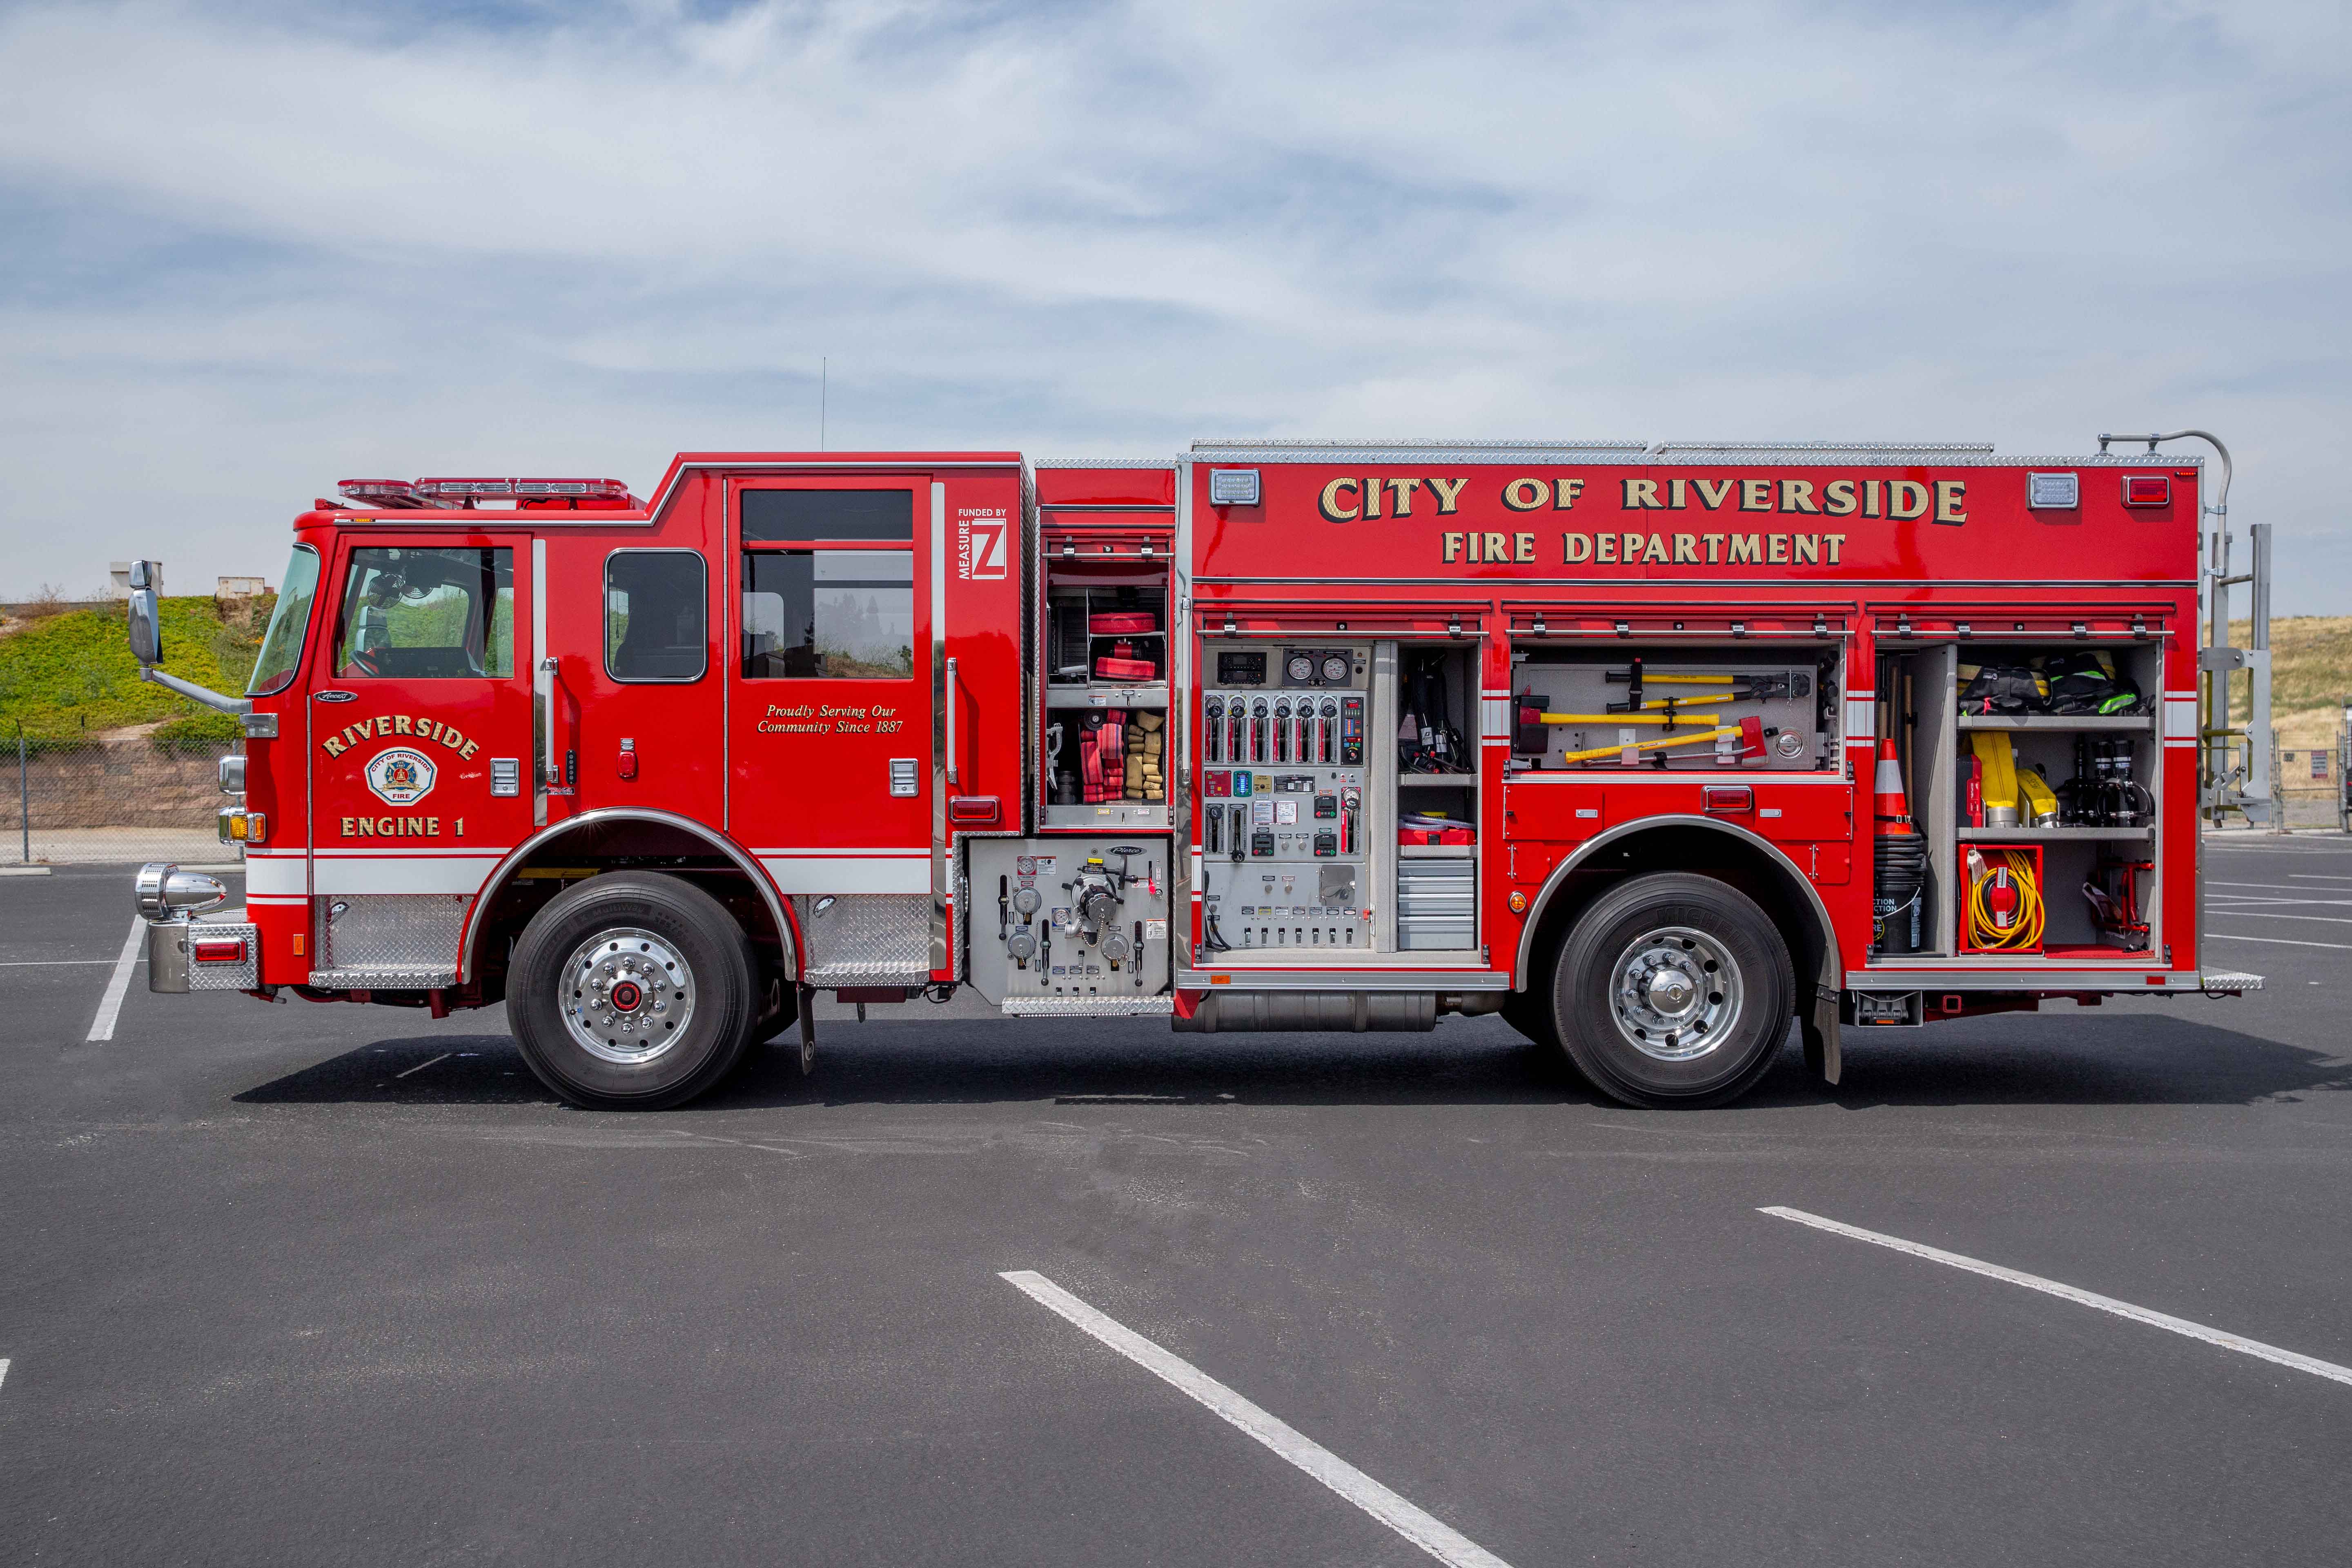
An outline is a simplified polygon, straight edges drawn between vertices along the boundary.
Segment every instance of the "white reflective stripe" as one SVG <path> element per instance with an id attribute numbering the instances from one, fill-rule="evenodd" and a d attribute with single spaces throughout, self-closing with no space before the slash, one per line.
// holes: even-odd
<path id="1" fill-rule="evenodd" d="M 249 855 L 247 861 L 247 893 L 248 898 L 300 897 L 307 894 L 304 860 L 299 857 L 276 856 L 266 858 Z"/>
<path id="2" fill-rule="evenodd" d="M 880 857 L 871 854 L 853 856 L 813 855 L 781 858 L 761 857 L 761 863 L 784 894 L 929 894 L 931 890 L 930 852 L 927 849 L 916 853 Z"/>
<path id="3" fill-rule="evenodd" d="M 2166 693 L 2163 705 L 2164 738 L 2168 742 L 2181 741 L 2195 742 L 2197 735 L 2197 700 L 2194 694 L 2183 695 Z"/>
<path id="4" fill-rule="evenodd" d="M 1849 693 L 1844 708 L 1844 731 L 1849 738 L 1869 738 L 1874 735 L 1874 700 L 1868 696 Z"/>
<path id="5" fill-rule="evenodd" d="M 1488 737 L 1501 737 L 1507 742 L 1511 730 L 1510 703 L 1507 698 L 1482 697 L 1481 703 L 1482 735 Z"/>
<path id="6" fill-rule="evenodd" d="M 342 856 L 321 850 L 314 860 L 314 890 L 320 896 L 352 894 L 430 894 L 467 895 L 477 893 L 496 863 L 495 859 L 448 856 Z"/>

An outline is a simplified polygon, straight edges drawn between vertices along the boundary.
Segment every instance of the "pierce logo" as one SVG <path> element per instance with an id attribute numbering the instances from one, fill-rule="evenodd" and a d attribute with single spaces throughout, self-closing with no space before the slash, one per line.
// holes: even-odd
<path id="1" fill-rule="evenodd" d="M 436 765 L 423 752 L 408 747 L 392 747 L 378 753 L 365 767 L 366 783 L 373 793 L 391 805 L 404 807 L 429 795 L 436 782 Z"/>

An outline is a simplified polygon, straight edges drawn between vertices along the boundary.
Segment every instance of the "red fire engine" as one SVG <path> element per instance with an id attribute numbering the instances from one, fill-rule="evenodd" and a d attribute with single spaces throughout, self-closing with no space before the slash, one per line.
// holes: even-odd
<path id="1" fill-rule="evenodd" d="M 1028 462 L 1015 453 L 688 453 L 644 501 L 615 480 L 354 480 L 295 520 L 293 553 L 247 696 L 221 698 L 150 668 L 151 678 L 243 715 L 247 751 L 224 765 L 223 832 L 247 858 L 242 910 L 208 877 L 157 864 L 139 875 L 153 987 L 456 1009 L 504 1001 L 528 1061 L 557 1094 L 587 1107 L 676 1105 L 795 1024 L 807 1067 L 814 993 L 876 1004 L 970 986 L 1011 1016 L 1168 1015 L 1180 1031 L 1429 1029 L 1440 1015 L 1497 1013 L 1628 1104 L 1720 1104 L 1760 1079 L 1794 1019 L 1813 1068 L 1836 1081 L 1841 1026 L 1892 1027 L 2114 994 L 2240 992 L 2260 982 L 2203 963 L 2198 870 L 2200 464 L 2167 456 L 1998 459 L 1984 447 L 1421 444 L 1203 443 L 1172 462 Z M 151 668 L 161 654 L 143 563 L 131 607 L 133 648 Z"/>

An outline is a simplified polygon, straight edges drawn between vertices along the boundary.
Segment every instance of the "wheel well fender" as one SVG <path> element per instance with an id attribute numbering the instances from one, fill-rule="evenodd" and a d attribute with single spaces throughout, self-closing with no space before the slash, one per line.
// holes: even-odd
<path id="1" fill-rule="evenodd" d="M 1638 871 L 1689 869 L 1717 877 L 1756 899 L 1783 934 L 1798 980 L 1797 1014 L 1805 1029 L 1808 1056 L 1825 1056 L 1821 1070 L 1836 1082 L 1838 1007 L 1843 975 L 1835 929 L 1817 889 L 1778 846 L 1744 826 L 1694 814 L 1646 817 L 1603 831 L 1564 858 L 1543 883 L 1522 930 L 1514 978 L 1515 989 L 1525 990 L 1549 969 L 1549 957 L 1579 912 L 1609 886 Z"/>
<path id="2" fill-rule="evenodd" d="M 753 937 L 767 936 L 778 942 L 785 975 L 798 977 L 799 937 L 788 906 L 758 860 L 733 842 L 689 818 L 664 811 L 635 808 L 607 808 L 587 812 L 539 831 L 497 863 L 469 909 L 459 952 L 459 983 L 478 975 L 483 932 L 494 923 L 488 916 L 499 896 L 513 885 L 522 871 L 572 837 L 606 837 L 615 830 L 649 829 L 682 838 L 728 862 L 742 874 L 757 895 L 765 930 L 751 931 Z"/>

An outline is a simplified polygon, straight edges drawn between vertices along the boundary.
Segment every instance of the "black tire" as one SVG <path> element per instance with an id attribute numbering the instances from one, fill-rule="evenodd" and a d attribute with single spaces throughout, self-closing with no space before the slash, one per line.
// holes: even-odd
<path id="1" fill-rule="evenodd" d="M 755 1019 L 756 958 L 745 932 L 713 898 L 680 878 L 627 871 L 594 877 L 561 894 L 534 915 L 517 945 L 508 987 L 509 1013 L 527 1064 L 549 1089 L 573 1105 L 588 1109 L 653 1110 L 680 1105 L 710 1089 L 735 1068 L 748 1047 Z"/>
<path id="2" fill-rule="evenodd" d="M 1633 878 L 1603 893 L 1578 920 L 1562 945 L 1552 985 L 1553 1021 L 1569 1058 L 1595 1088 L 1624 1104 L 1658 1110 L 1722 1105 L 1748 1092 L 1768 1072 L 1787 1033 L 1793 1009 L 1794 978 L 1786 947 L 1769 916 L 1744 893 L 1710 877 L 1677 871 Z"/>

